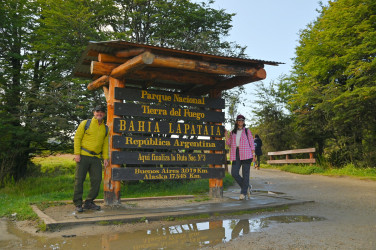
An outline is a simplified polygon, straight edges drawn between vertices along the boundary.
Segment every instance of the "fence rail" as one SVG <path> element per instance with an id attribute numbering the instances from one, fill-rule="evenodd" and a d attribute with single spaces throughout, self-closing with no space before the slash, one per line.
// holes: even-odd
<path id="1" fill-rule="evenodd" d="M 268 152 L 269 157 L 270 157 L 268 161 L 266 162 L 269 164 L 282 164 L 301 163 L 307 163 L 311 164 L 316 163 L 316 159 L 314 158 L 315 148 L 307 148 L 303 149 L 297 149 L 281 151 L 272 152 Z M 291 156 L 293 154 L 300 154 L 303 153 L 307 153 L 309 154 L 309 158 L 297 159 L 292 159 Z M 278 156 L 280 155 L 284 155 L 287 157 L 284 159 L 273 159 L 273 156 Z"/>

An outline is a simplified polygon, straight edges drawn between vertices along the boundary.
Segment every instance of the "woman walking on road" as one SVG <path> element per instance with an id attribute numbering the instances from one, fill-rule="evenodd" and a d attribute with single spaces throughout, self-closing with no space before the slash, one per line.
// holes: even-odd
<path id="1" fill-rule="evenodd" d="M 255 140 L 254 138 L 255 148 L 255 156 L 256 154 L 255 161 L 256 163 L 255 168 L 259 170 L 260 169 L 261 157 L 262 153 L 263 155 L 262 150 L 262 141 L 257 133 L 256 135 L 255 133 Z"/>
<path id="2" fill-rule="evenodd" d="M 235 123 L 234 128 L 229 135 L 228 131 L 225 131 L 226 144 L 230 147 L 230 160 L 232 161 L 232 165 L 231 174 L 234 178 L 241 188 L 239 200 L 244 200 L 246 195 L 250 198 L 250 187 L 249 183 L 250 171 L 250 166 L 253 160 L 254 152 L 254 142 L 252 134 L 250 130 L 245 127 L 245 117 L 242 115 L 238 115 Z M 240 167 L 242 167 L 242 177 L 239 173 Z"/>

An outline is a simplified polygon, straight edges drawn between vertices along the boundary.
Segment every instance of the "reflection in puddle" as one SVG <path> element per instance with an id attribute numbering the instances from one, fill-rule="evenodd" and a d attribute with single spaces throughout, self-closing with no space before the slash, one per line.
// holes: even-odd
<path id="1" fill-rule="evenodd" d="M 233 219 L 205 222 L 192 223 L 159 228 L 151 230 L 142 230 L 130 233 L 126 233 L 106 234 L 94 236 L 87 236 L 63 238 L 55 238 L 33 237 L 10 226 L 8 230 L 15 237 L 5 240 L 3 237 L 0 241 L 0 249 L 77 249 L 81 248 L 92 249 L 181 249 L 187 249 L 198 248 L 206 246 L 213 246 L 217 244 L 235 239 L 251 232 L 258 232 L 272 225 L 281 223 L 311 222 L 325 220 L 321 217 L 317 217 L 300 215 L 282 215 L 248 219 Z"/>

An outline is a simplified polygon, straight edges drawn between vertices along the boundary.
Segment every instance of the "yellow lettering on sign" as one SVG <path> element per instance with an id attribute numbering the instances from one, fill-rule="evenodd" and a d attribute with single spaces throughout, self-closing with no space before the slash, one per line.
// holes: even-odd
<path id="1" fill-rule="evenodd" d="M 134 126 L 134 124 L 132 120 L 130 123 L 129 130 L 129 131 L 133 131 L 134 132 L 135 131 Z"/>
<path id="2" fill-rule="evenodd" d="M 184 134 L 187 134 L 189 130 L 190 126 L 189 124 L 184 124 Z M 194 125 L 193 124 L 193 126 L 194 126 Z"/>
<path id="3" fill-rule="evenodd" d="M 195 130 L 195 126 L 192 126 L 191 133 L 193 135 L 197 134 L 196 133 Z"/>
<path id="4" fill-rule="evenodd" d="M 169 133 L 175 133 L 175 132 L 172 128 L 172 123 L 169 123 Z"/>
<path id="5" fill-rule="evenodd" d="M 145 131 L 145 127 L 144 124 L 145 126 L 145 121 L 138 121 L 138 131 L 140 132 L 144 132 Z"/>
<path id="6" fill-rule="evenodd" d="M 151 121 L 149 121 L 148 124 L 148 132 L 151 132 Z"/>
<path id="7" fill-rule="evenodd" d="M 180 123 L 177 124 L 177 128 L 176 132 L 177 134 L 181 134 L 181 130 Z"/>
<path id="8" fill-rule="evenodd" d="M 125 131 L 126 129 L 126 121 L 124 120 L 120 120 L 120 129 L 121 131 Z"/>
<path id="9" fill-rule="evenodd" d="M 221 135 L 220 127 L 217 127 L 217 131 L 216 135 L 218 136 L 222 136 Z"/>
<path id="10" fill-rule="evenodd" d="M 199 131 L 198 134 L 201 135 L 201 133 L 202 125 L 197 125 Z"/>
<path id="11" fill-rule="evenodd" d="M 159 124 L 157 121 L 155 127 L 154 132 L 156 132 L 160 133 Z"/>
<path id="12" fill-rule="evenodd" d="M 204 133 L 202 134 L 206 135 L 209 135 L 208 129 L 206 125 L 204 128 Z"/>

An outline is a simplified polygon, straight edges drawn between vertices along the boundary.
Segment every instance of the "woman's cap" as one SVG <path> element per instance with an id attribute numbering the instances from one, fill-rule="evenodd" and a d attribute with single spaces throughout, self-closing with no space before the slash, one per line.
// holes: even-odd
<path id="1" fill-rule="evenodd" d="M 245 119 L 245 117 L 243 115 L 239 114 L 236 119 L 238 121 L 244 121 Z"/>

